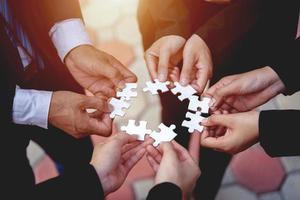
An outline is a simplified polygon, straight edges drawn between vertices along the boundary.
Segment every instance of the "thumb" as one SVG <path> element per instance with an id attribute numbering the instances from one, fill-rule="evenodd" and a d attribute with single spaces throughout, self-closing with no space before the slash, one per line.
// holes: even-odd
<path id="1" fill-rule="evenodd" d="M 107 101 L 104 100 L 100 98 L 96 97 L 88 97 L 86 95 L 84 100 L 80 105 L 80 107 L 85 110 L 86 109 L 97 109 L 97 112 L 101 112 L 101 113 L 105 112 L 109 112 L 110 111 L 109 106 L 107 102 Z"/>
<path id="2" fill-rule="evenodd" d="M 162 153 L 162 163 L 164 159 L 165 160 L 169 160 L 168 161 L 172 160 L 173 161 L 177 161 L 178 159 L 175 149 L 174 149 L 172 144 L 169 142 L 164 142 L 160 144 L 160 149 Z"/>
<path id="3" fill-rule="evenodd" d="M 229 128 L 231 127 L 232 119 L 230 114 L 214 114 L 207 118 L 202 121 L 201 124 L 204 126 L 210 127 L 211 126 L 221 126 Z"/>
<path id="4" fill-rule="evenodd" d="M 218 108 L 223 101 L 228 97 L 234 95 L 238 93 L 240 86 L 239 82 L 238 81 L 234 81 L 227 83 L 226 84 L 227 80 L 225 79 L 222 80 L 210 88 L 208 89 L 207 94 L 209 94 L 209 96 L 212 96 L 214 100 L 213 100 L 214 102 L 212 106 L 212 110 L 214 108 Z"/>
<path id="5" fill-rule="evenodd" d="M 220 150 L 224 150 L 222 149 L 223 147 L 223 143 L 224 137 L 217 137 L 219 138 L 213 137 L 208 137 L 204 138 L 201 138 L 201 144 L 202 146 L 210 148 Z"/>

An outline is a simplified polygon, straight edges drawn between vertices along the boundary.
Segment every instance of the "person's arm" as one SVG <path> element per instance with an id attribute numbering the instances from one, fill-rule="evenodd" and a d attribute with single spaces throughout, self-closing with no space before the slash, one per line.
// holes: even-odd
<path id="1" fill-rule="evenodd" d="M 167 0 L 163 1 L 157 0 L 141 0 L 139 4 L 138 15 L 138 19 L 142 34 L 147 34 L 146 31 L 147 30 L 154 32 L 154 36 L 153 40 L 156 40 L 164 36 L 169 35 L 178 35 L 187 38 L 188 36 L 190 22 L 189 21 L 189 11 L 186 4 L 185 0 Z"/>
<path id="2" fill-rule="evenodd" d="M 259 140 L 262 147 L 263 147 L 267 154 L 273 157 L 278 156 L 300 156 L 299 139 L 299 133 L 298 128 L 300 112 L 299 110 L 271 110 L 269 111 L 261 111 L 259 118 Z"/>
<path id="3" fill-rule="evenodd" d="M 78 167 L 74 166 L 74 169 L 61 176 L 54 178 L 42 183 L 37 185 L 33 190 L 30 199 L 80 199 L 99 200 L 104 199 L 104 192 L 102 188 L 101 182 L 94 167 L 91 165 L 82 166 Z"/>
<path id="4" fill-rule="evenodd" d="M 221 63 L 228 53 L 238 41 L 242 39 L 248 31 L 254 28 L 261 14 L 261 5 L 260 1 L 256 0 L 246 0 L 242 1 L 234 1 L 232 2 L 214 16 L 209 19 L 205 24 L 199 27 L 195 33 L 201 37 L 205 41 L 209 48 L 212 54 L 213 59 L 215 64 Z"/>
<path id="5" fill-rule="evenodd" d="M 51 99 L 52 96 L 52 92 L 44 91 L 33 90 L 23 89 L 16 87 L 16 91 L 13 103 L 12 121 L 17 124 L 30 125 L 34 125 L 47 129 L 48 127 L 48 116 Z"/>
<path id="6" fill-rule="evenodd" d="M 180 188 L 176 185 L 173 183 L 165 182 L 154 186 L 149 192 L 146 200 L 155 200 L 166 199 L 167 196 L 167 199 L 177 200 L 181 200 L 182 198 L 182 192 Z"/>
<path id="7" fill-rule="evenodd" d="M 300 38 L 297 38 L 294 42 L 289 45 L 288 44 L 286 49 L 282 49 L 282 53 L 278 53 L 281 55 L 274 56 L 274 62 L 270 63 L 271 68 L 276 72 L 285 86 L 285 89 L 284 94 L 286 95 L 290 95 L 300 90 L 300 81 L 298 76 L 299 74 L 300 61 L 299 57 L 300 47 Z"/>

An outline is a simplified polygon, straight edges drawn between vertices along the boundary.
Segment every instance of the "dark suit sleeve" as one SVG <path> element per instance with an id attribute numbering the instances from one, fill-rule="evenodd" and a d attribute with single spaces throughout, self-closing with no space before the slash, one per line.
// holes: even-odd
<path id="1" fill-rule="evenodd" d="M 101 183 L 95 170 L 92 165 L 86 165 L 88 166 L 75 167 L 75 169 L 61 176 L 54 178 L 43 183 L 37 185 L 34 190 L 32 196 L 35 197 L 30 199 L 78 199 L 99 200 L 104 199 L 104 194 L 102 188 Z"/>
<path id="2" fill-rule="evenodd" d="M 270 64 L 270 65 L 274 71 L 275 70 L 285 85 L 286 89 L 284 92 L 285 95 L 290 95 L 300 90 L 300 81 L 299 77 L 300 63 L 299 55 L 300 49 L 300 38 L 298 38 L 298 39 L 291 43 L 281 50 L 279 54 L 274 56 L 274 60 Z"/>
<path id="3" fill-rule="evenodd" d="M 234 45 L 244 37 L 250 30 L 254 28 L 258 21 L 262 11 L 262 3 L 258 0 L 238 0 L 232 2 L 214 16 L 209 19 L 204 25 L 200 26 L 196 32 L 206 43 L 211 51 L 214 60 L 214 64 L 222 63 L 223 59 L 233 47 L 231 46 Z"/>
<path id="4" fill-rule="evenodd" d="M 272 110 L 270 111 L 261 111 L 259 118 L 259 140 L 262 147 L 263 147 L 267 154 L 273 157 L 278 156 L 300 156 L 300 141 L 299 124 L 300 110 Z"/>
<path id="5" fill-rule="evenodd" d="M 57 22 L 62 21 L 67 19 L 78 18 L 83 19 L 82 16 L 79 1 L 77 0 L 41 0 L 43 1 L 38 0 L 34 0 L 34 3 L 37 9 L 46 17 L 44 21 L 46 29 L 49 31 L 52 26 Z"/>
<path id="6" fill-rule="evenodd" d="M 162 183 L 155 186 L 151 189 L 147 197 L 147 200 L 160 200 L 168 199 L 177 200 L 181 200 L 182 198 L 182 192 L 180 188 L 176 185 L 175 184 L 166 182 L 167 183 Z"/>

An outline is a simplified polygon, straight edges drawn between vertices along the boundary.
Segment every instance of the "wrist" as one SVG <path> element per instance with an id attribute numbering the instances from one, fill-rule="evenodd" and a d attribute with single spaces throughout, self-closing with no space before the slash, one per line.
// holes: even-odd
<path id="1" fill-rule="evenodd" d="M 273 83 L 276 84 L 276 88 L 275 86 L 276 91 L 278 94 L 284 90 L 285 89 L 285 85 L 284 84 L 281 80 L 277 73 L 269 66 L 267 66 L 262 69 L 265 70 L 265 72 Z"/>
<path id="2" fill-rule="evenodd" d="M 79 59 L 80 60 L 81 60 L 85 53 L 89 51 L 91 47 L 92 48 L 94 47 L 91 45 L 83 44 L 85 45 L 80 45 L 76 47 L 69 51 L 69 52 L 65 57 L 64 61 L 65 65 L 69 68 L 75 66 Z"/>
<path id="3" fill-rule="evenodd" d="M 104 175 L 101 171 L 102 171 L 95 163 L 91 162 L 90 164 L 93 166 L 97 173 L 99 179 L 101 183 L 102 189 L 105 197 L 106 196 L 111 192 L 111 189 L 109 189 L 113 186 L 111 186 L 111 182 L 108 178 L 108 177 Z"/>

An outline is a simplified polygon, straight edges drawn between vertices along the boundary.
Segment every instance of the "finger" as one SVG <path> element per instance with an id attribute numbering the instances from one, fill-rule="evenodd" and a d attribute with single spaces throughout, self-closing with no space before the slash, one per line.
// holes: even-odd
<path id="1" fill-rule="evenodd" d="M 231 119 L 231 115 L 229 114 L 215 114 L 205 119 L 201 122 L 201 125 L 209 127 L 212 126 L 218 126 L 231 127 L 231 123 L 232 123 Z"/>
<path id="2" fill-rule="evenodd" d="M 159 167 L 159 163 L 155 161 L 151 155 L 147 155 L 146 157 L 148 162 L 150 166 L 156 174 L 156 172 L 157 172 Z"/>
<path id="3" fill-rule="evenodd" d="M 179 155 L 180 159 L 184 159 L 191 158 L 191 157 L 187 149 L 182 146 L 175 141 L 172 141 L 172 144 L 174 148 Z M 198 159 L 197 157 L 196 159 Z"/>
<path id="4" fill-rule="evenodd" d="M 233 82 L 229 84 L 224 86 L 217 89 L 213 95 L 214 100 L 214 104 L 210 106 L 213 108 L 211 109 L 218 108 L 220 104 L 224 101 L 224 99 L 232 95 L 238 94 L 240 85 L 238 82 Z"/>
<path id="5" fill-rule="evenodd" d="M 219 138 L 213 137 L 205 137 L 207 138 L 202 138 L 201 141 L 201 145 L 205 147 L 216 149 L 221 149 L 223 137 L 217 137 Z"/>
<path id="6" fill-rule="evenodd" d="M 204 90 L 208 82 L 209 78 L 209 71 L 207 67 L 204 68 L 200 70 L 198 70 L 197 75 L 197 79 L 196 83 L 198 87 L 197 86 L 198 90 L 196 90 L 200 93 L 202 93 Z"/>
<path id="7" fill-rule="evenodd" d="M 141 145 L 143 144 L 141 144 L 137 146 L 128 151 L 123 154 L 122 153 L 122 158 L 125 162 L 126 161 L 129 159 L 130 159 L 130 157 L 134 155 L 142 149 L 146 150 L 144 149 L 146 148 Z"/>
<path id="8" fill-rule="evenodd" d="M 165 82 L 167 79 L 168 75 L 168 71 L 170 56 L 170 49 L 165 47 L 162 47 L 160 50 L 159 60 L 158 65 L 158 78 L 161 82 Z"/>
<path id="9" fill-rule="evenodd" d="M 109 112 L 110 110 L 108 105 L 106 101 L 100 98 L 91 96 L 93 97 L 84 96 L 85 99 L 79 104 L 80 108 L 85 112 L 86 109 L 97 109 L 98 112 Z"/>
<path id="10" fill-rule="evenodd" d="M 131 135 L 123 133 L 124 132 L 120 132 L 116 134 L 112 137 L 111 138 L 112 141 L 116 141 L 119 144 L 117 145 L 122 147 L 126 144 L 131 143 L 137 141 L 137 138 Z"/>
<path id="11" fill-rule="evenodd" d="M 190 48 L 186 46 L 184 49 L 183 54 L 183 65 L 180 76 L 180 81 L 181 85 L 185 86 L 190 83 L 191 80 L 190 77 L 192 70 L 195 65 L 195 61 L 196 57 L 194 53 L 192 52 Z"/>
<path id="12" fill-rule="evenodd" d="M 115 94 L 114 85 L 111 81 L 104 77 L 101 76 L 96 78 L 95 79 L 94 83 L 87 88 L 91 93 L 98 97 L 100 97 L 104 99 L 103 96 L 110 97 L 114 96 Z"/>
<path id="13" fill-rule="evenodd" d="M 122 148 L 122 152 L 121 150 L 122 154 L 123 154 L 132 149 L 136 147 L 138 147 L 136 146 L 143 144 L 139 141 L 134 141 L 134 142 L 127 144 L 125 144 Z"/>
<path id="14" fill-rule="evenodd" d="M 188 151 L 190 155 L 195 162 L 199 163 L 199 159 L 200 145 L 201 133 L 200 133 L 196 131 L 191 135 L 190 140 L 189 147 Z"/>
<path id="15" fill-rule="evenodd" d="M 146 150 L 150 157 L 151 156 L 156 162 L 160 163 L 162 158 L 162 156 L 160 152 L 155 148 L 151 145 L 148 145 L 146 148 Z"/>
<path id="16" fill-rule="evenodd" d="M 160 147 L 162 151 L 162 163 L 163 161 L 164 160 L 178 160 L 178 158 L 175 150 L 172 144 L 173 143 L 167 142 L 162 142 L 160 145 Z"/>
<path id="17" fill-rule="evenodd" d="M 153 52 L 146 52 L 145 57 L 146 64 L 151 77 L 153 80 L 158 78 L 157 70 L 158 66 L 157 68 L 158 62 L 158 57 L 156 54 L 155 56 Z"/>
<path id="18" fill-rule="evenodd" d="M 104 119 L 99 119 L 90 117 L 86 112 L 86 116 L 84 116 L 88 118 L 86 126 L 87 126 L 86 131 L 92 134 L 103 136 L 110 136 L 112 131 L 111 132 L 112 125 L 112 121 L 109 117 L 109 115 L 105 114 Z"/>
<path id="19" fill-rule="evenodd" d="M 144 155 L 146 151 L 144 150 L 146 149 L 140 149 L 137 153 L 133 155 L 127 160 L 126 161 L 124 164 L 125 170 L 125 174 L 127 175 L 130 171 L 136 164 Z"/>
<path id="20" fill-rule="evenodd" d="M 138 80 L 137 79 L 136 75 L 132 72 L 118 60 L 112 56 L 110 57 L 110 61 L 115 68 L 120 72 L 123 78 L 119 83 L 120 85 L 124 84 L 124 81 L 128 83 L 134 83 Z M 118 88 L 123 88 L 123 86 L 122 86 Z"/>

